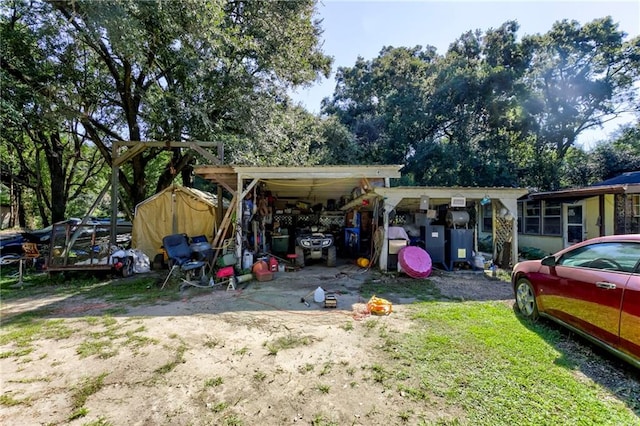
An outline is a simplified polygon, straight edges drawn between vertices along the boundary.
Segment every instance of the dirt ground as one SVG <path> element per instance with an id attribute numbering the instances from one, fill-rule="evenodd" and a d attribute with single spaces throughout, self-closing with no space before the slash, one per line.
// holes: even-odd
<path id="1" fill-rule="evenodd" d="M 409 299 L 385 295 L 394 304 L 391 316 L 368 316 L 359 289 L 365 279 L 387 279 L 380 275 L 348 264 L 337 268 L 308 267 L 298 272 L 278 273 L 276 281 L 240 283 L 235 290 L 190 288 L 182 292 L 180 301 L 132 307 L 112 315 L 114 304 L 98 300 L 52 298 L 23 300 L 2 304 L 3 318 L 47 305 L 53 311 L 46 338 L 33 342 L 33 350 L 23 355 L 0 358 L 3 403 L 0 407 L 0 422 L 5 425 L 113 424 L 118 425 L 236 425 L 335 424 L 339 425 L 408 424 L 456 420 L 464 422 L 463 414 L 434 397 L 428 405 L 415 403 L 377 379 L 376 373 L 384 362 L 382 347 L 391 335 L 409 330 Z M 431 277 L 444 297 L 471 300 L 501 300 L 513 305 L 509 283 L 489 279 L 481 273 L 437 273 Z M 334 310 L 314 301 L 312 292 L 319 286 L 336 294 L 338 305 Z M 0 352 L 20 351 L 14 344 L 0 346 Z"/>

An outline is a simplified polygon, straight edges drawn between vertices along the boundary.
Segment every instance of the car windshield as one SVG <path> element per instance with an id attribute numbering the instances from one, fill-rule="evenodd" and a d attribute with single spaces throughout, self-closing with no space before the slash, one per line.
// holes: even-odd
<path id="1" fill-rule="evenodd" d="M 617 270 L 623 272 L 633 272 L 636 268 L 640 260 L 640 244 L 632 242 L 609 242 L 593 244 L 577 248 L 566 253 L 559 259 L 557 264 L 565 266 L 586 267 L 600 269 Z"/>

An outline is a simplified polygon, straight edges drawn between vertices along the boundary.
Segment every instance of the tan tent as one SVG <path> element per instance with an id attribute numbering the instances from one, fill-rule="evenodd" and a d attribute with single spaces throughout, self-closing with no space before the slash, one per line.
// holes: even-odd
<path id="1" fill-rule="evenodd" d="M 138 204 L 135 209 L 132 232 L 132 247 L 140 250 L 152 259 L 159 251 L 164 236 L 177 233 L 184 233 L 191 237 L 205 235 L 210 243 L 216 231 L 216 199 L 213 195 L 191 188 L 174 185 Z"/>

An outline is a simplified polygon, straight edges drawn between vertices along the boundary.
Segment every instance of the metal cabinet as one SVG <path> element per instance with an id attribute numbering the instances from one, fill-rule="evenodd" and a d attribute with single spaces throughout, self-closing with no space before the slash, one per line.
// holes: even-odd
<path id="1" fill-rule="evenodd" d="M 421 238 L 425 245 L 425 249 L 429 255 L 432 261 L 432 264 L 442 264 L 446 269 L 445 258 L 445 228 L 441 225 L 427 225 L 427 226 L 420 226 Z"/>
<path id="2" fill-rule="evenodd" d="M 471 229 L 446 229 L 446 259 L 449 270 L 453 269 L 453 264 L 457 262 L 467 262 L 471 264 L 473 255 L 473 249 L 474 231 Z"/>

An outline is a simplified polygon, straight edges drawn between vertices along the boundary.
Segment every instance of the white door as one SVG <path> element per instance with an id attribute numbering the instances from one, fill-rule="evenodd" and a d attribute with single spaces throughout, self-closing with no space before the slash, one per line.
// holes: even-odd
<path id="1" fill-rule="evenodd" d="M 564 227 L 563 231 L 564 247 L 567 247 L 584 240 L 586 234 L 584 224 L 584 203 L 582 202 L 572 204 L 563 204 Z"/>

